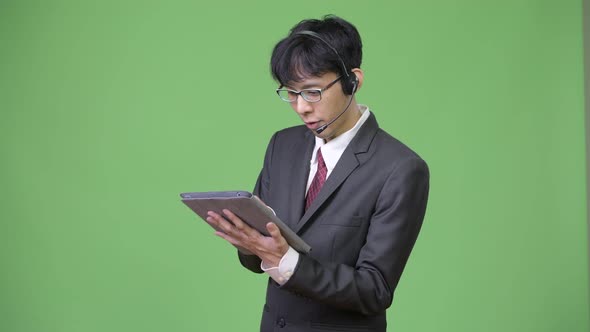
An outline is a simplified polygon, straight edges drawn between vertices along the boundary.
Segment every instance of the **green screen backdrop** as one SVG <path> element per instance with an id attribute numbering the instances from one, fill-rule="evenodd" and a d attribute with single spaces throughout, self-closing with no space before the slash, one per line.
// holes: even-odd
<path id="1" fill-rule="evenodd" d="M 332 13 L 354 22 L 363 37 L 365 82 L 356 99 L 370 106 L 383 128 L 416 150 L 431 167 L 431 196 L 423 228 L 388 313 L 390 331 L 551 331 L 588 332 L 589 320 L 584 127 L 582 1 L 501 0 L 405 1 L 212 1 L 0 1 L 0 332 L 257 331 L 267 278 L 241 269 L 234 251 L 178 200 L 179 191 L 252 189 L 270 136 L 277 130 L 300 123 L 296 114 L 276 97 L 267 65 L 272 47 L 298 20 Z"/>

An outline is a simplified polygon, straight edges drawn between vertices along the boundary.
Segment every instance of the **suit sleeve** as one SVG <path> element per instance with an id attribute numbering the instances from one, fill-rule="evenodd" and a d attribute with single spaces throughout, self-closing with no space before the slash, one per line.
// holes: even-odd
<path id="1" fill-rule="evenodd" d="M 417 237 L 424 217 L 429 189 L 429 173 L 426 163 L 417 157 L 407 160 L 397 167 L 388 177 L 377 199 L 374 212 L 371 217 L 365 245 L 362 248 L 355 266 L 332 263 L 321 263 L 307 255 L 300 255 L 299 262 L 292 277 L 281 287 L 308 297 L 343 309 L 355 311 L 368 315 L 382 312 L 392 304 L 393 294 Z"/>
<path id="2" fill-rule="evenodd" d="M 270 177 L 269 173 L 273 150 L 275 141 L 276 132 L 271 138 L 266 150 L 263 167 L 258 177 L 253 193 L 264 201 L 270 188 Z M 254 255 L 250 255 L 244 254 L 238 251 L 238 256 L 241 264 L 245 267 L 253 272 L 258 273 L 263 273 L 262 269 L 260 268 L 261 260 L 258 256 Z"/>

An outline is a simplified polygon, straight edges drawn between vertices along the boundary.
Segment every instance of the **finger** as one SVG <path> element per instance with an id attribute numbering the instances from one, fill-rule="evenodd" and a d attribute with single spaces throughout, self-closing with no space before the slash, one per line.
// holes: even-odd
<path id="1" fill-rule="evenodd" d="M 208 217 L 209 219 L 209 217 L 216 221 L 216 222 L 221 219 L 223 219 L 224 218 L 217 213 L 213 211 L 208 211 L 207 213 Z"/>
<path id="2" fill-rule="evenodd" d="M 227 209 L 223 209 L 222 211 L 227 219 L 231 221 L 238 229 L 242 229 L 244 227 L 244 223 L 239 217 L 229 210 Z"/>
<path id="3" fill-rule="evenodd" d="M 210 224 L 210 225 L 214 227 L 218 227 L 218 223 L 217 222 L 213 217 L 209 216 L 205 219 L 206 221 L 206 222 Z"/>
<path id="4" fill-rule="evenodd" d="M 261 198 L 258 197 L 258 196 L 254 195 L 255 199 L 259 200 L 261 202 L 265 205 L 267 204 L 265 203 L 264 202 Z"/>
<path id="5" fill-rule="evenodd" d="M 228 209 L 224 209 L 223 212 L 227 218 L 228 219 L 234 224 L 237 229 L 249 236 L 254 236 L 256 231 L 252 228 L 250 227 L 236 215 Z"/>
<path id="6" fill-rule="evenodd" d="M 240 241 L 228 234 L 221 232 L 217 231 L 216 233 L 215 231 L 215 235 L 222 238 L 228 242 L 233 245 L 237 245 L 241 246 L 243 245 Z"/>
<path id="7" fill-rule="evenodd" d="M 276 247 L 275 251 L 274 249 L 275 254 L 279 253 L 278 254 L 279 257 L 283 257 L 288 250 L 289 246 L 286 240 L 282 235 L 277 225 L 273 223 L 268 223 L 267 222 L 266 227 L 272 238 L 275 241 Z"/>
<path id="8" fill-rule="evenodd" d="M 208 211 L 207 214 L 207 216 L 205 220 L 212 226 L 217 229 L 218 228 L 220 227 L 219 219 L 219 215 L 213 211 Z"/>
<path id="9" fill-rule="evenodd" d="M 223 230 L 226 233 L 231 233 L 235 230 L 233 225 L 220 215 L 212 211 L 208 211 L 209 218 L 208 216 L 207 221 L 211 220 L 217 225 L 219 229 Z"/>
<path id="10" fill-rule="evenodd" d="M 257 196 L 254 196 L 256 199 L 266 206 L 266 208 L 268 208 L 276 217 L 276 212 L 268 205 Z"/>
<path id="11" fill-rule="evenodd" d="M 271 236 L 276 240 L 280 240 L 283 239 L 281 232 L 277 225 L 271 222 L 270 222 L 266 224 L 266 227 Z"/>

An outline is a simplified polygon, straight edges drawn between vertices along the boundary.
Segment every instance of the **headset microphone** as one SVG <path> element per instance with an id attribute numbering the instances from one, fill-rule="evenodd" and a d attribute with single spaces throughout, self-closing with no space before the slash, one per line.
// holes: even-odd
<path id="1" fill-rule="evenodd" d="M 350 106 L 356 90 L 358 79 L 355 79 L 354 83 L 353 84 L 353 89 L 347 105 L 345 109 L 336 117 L 330 121 L 326 124 L 321 126 L 315 130 L 315 133 L 319 135 L 320 134 L 330 125 L 336 121 L 347 111 Z"/>

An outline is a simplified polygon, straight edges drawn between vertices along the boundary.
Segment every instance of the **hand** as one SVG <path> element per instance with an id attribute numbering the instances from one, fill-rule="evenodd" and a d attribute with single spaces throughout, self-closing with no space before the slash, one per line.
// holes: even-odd
<path id="1" fill-rule="evenodd" d="M 271 236 L 265 236 L 245 223 L 238 217 L 229 210 L 225 209 L 223 211 L 224 216 L 218 214 L 212 211 L 208 212 L 207 222 L 212 226 L 223 231 L 217 231 L 215 234 L 238 248 L 242 248 L 256 255 L 268 266 L 278 266 L 280 260 L 288 250 L 289 246 L 284 238 L 281 234 L 279 228 L 273 223 L 269 223 L 265 226 Z"/>

